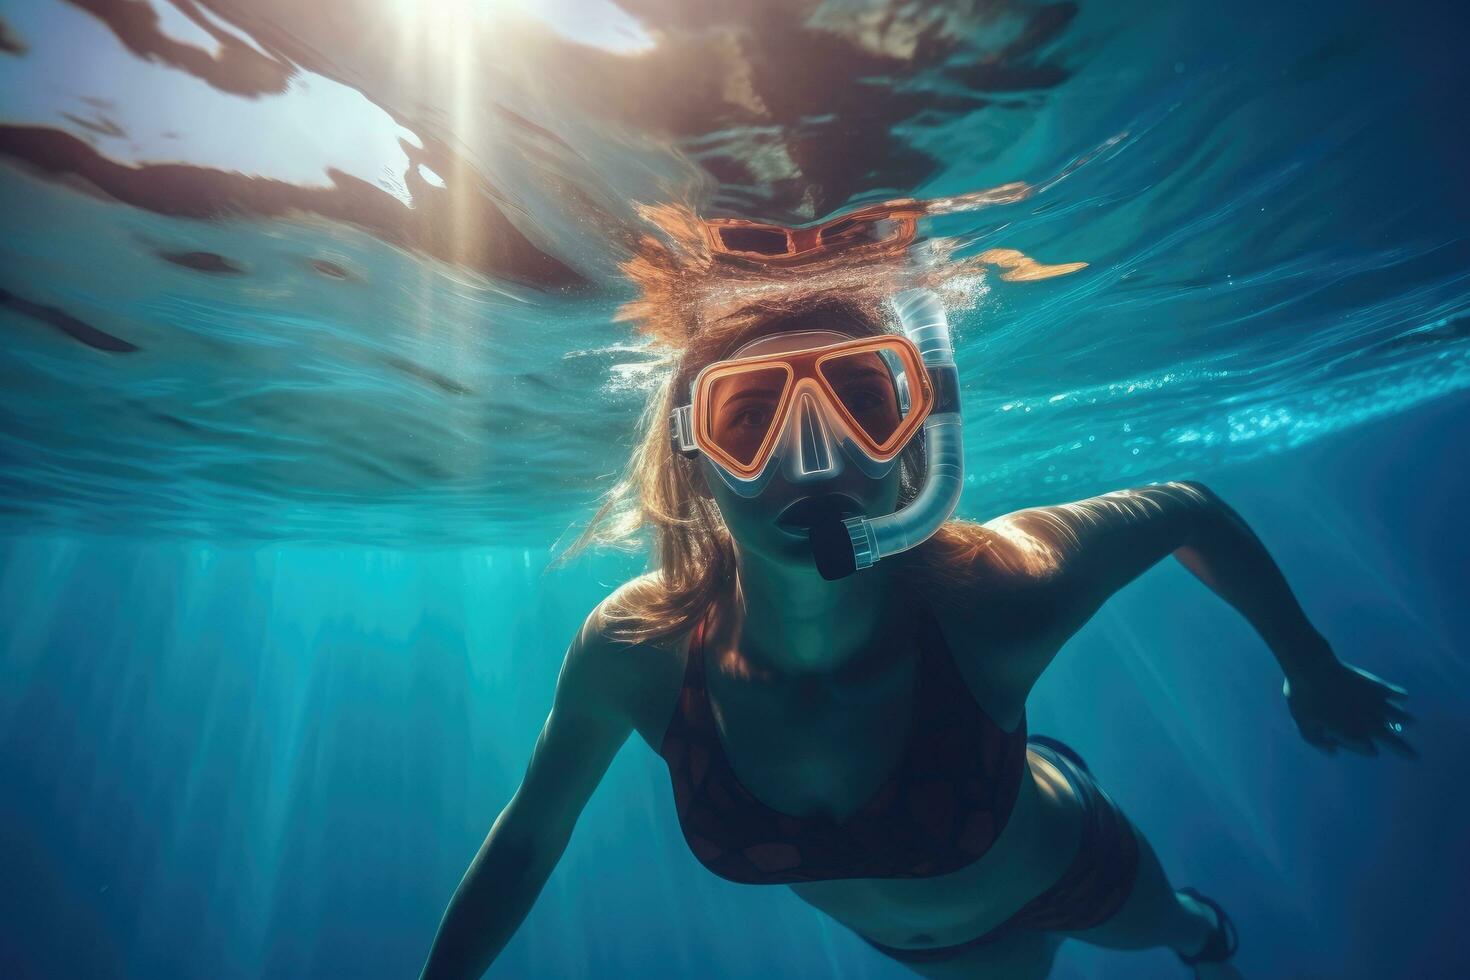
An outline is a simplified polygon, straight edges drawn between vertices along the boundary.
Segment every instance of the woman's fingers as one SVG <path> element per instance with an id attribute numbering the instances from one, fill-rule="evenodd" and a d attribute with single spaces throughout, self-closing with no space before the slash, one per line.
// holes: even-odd
<path id="1" fill-rule="evenodd" d="M 1349 737 L 1340 735 L 1337 739 L 1339 745 L 1343 748 L 1358 755 L 1369 756 L 1376 756 L 1378 751 L 1372 739 L 1364 737 Z"/>
<path id="2" fill-rule="evenodd" d="M 1368 671 L 1356 668 L 1362 675 L 1381 687 L 1391 695 L 1400 698 L 1406 698 L 1408 694 L 1407 690 L 1400 686 L 1390 682 Z"/>
<path id="3" fill-rule="evenodd" d="M 1379 740 L 1397 754 L 1406 758 L 1417 758 L 1418 753 L 1401 735 L 1394 731 L 1386 728 L 1379 736 Z"/>
<path id="4" fill-rule="evenodd" d="M 1299 727 L 1302 737 L 1309 744 L 1329 755 L 1335 755 L 1337 750 L 1337 744 L 1327 735 L 1325 730 L 1319 726 Z"/>
<path id="5" fill-rule="evenodd" d="M 1418 718 L 1411 713 L 1404 710 L 1391 702 L 1385 701 L 1383 705 L 1384 714 L 1390 719 L 1404 725 L 1411 725 L 1417 723 Z"/>

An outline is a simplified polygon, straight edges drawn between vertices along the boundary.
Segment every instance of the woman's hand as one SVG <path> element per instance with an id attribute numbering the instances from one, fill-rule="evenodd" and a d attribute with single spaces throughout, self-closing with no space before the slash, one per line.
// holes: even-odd
<path id="1" fill-rule="evenodd" d="M 1328 754 L 1334 754 L 1339 747 L 1361 755 L 1377 755 L 1379 742 L 1404 756 L 1413 757 L 1416 753 L 1403 736 L 1403 729 L 1415 719 L 1397 703 L 1408 694 L 1405 690 L 1366 671 L 1341 662 L 1334 657 L 1318 661 L 1309 669 L 1295 673 L 1282 685 L 1289 709 L 1304 739 Z"/>

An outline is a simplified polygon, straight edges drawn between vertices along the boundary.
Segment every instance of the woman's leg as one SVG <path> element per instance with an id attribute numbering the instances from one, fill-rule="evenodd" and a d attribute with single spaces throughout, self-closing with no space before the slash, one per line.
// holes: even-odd
<path id="1" fill-rule="evenodd" d="M 1204 905 L 1174 891 L 1153 849 L 1144 836 L 1133 827 L 1139 850 L 1139 864 L 1136 878 L 1128 898 L 1118 911 L 1102 924 L 1094 928 L 1059 934 L 1099 946 L 1117 949 L 1140 949 L 1161 946 L 1189 955 L 1199 951 L 1215 928 L 1215 914 Z"/>

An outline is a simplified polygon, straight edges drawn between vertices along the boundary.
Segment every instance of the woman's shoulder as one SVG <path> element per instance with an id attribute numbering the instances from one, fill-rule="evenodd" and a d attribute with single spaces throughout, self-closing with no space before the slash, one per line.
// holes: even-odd
<path id="1" fill-rule="evenodd" d="M 680 647 L 690 632 L 690 628 L 682 628 L 666 611 L 667 590 L 657 572 L 649 572 L 631 579 L 618 586 L 595 606 L 584 621 L 580 639 L 607 652 L 656 651 Z"/>
<path id="2" fill-rule="evenodd" d="M 1044 540 L 1035 533 L 1035 514 L 1029 511 L 1018 511 L 982 523 L 966 520 L 948 521 L 923 549 L 920 572 L 923 586 L 937 596 L 973 609 L 983 608 L 988 602 L 1011 601 L 1019 590 L 1026 589 L 1046 580 L 1053 569 L 1052 553 Z"/>
<path id="3" fill-rule="evenodd" d="M 1054 616 L 1053 567 L 1048 552 L 1029 533 L 1031 518 L 1018 511 L 982 524 L 967 522 L 947 523 L 934 552 L 925 558 L 922 584 L 924 600 L 930 605 L 956 662 L 972 690 L 999 723 L 1019 716 L 1026 688 L 1012 682 L 1028 659 L 1028 651 L 1048 642 Z"/>
<path id="4" fill-rule="evenodd" d="M 587 616 L 568 654 L 568 664 L 577 663 L 580 670 L 591 676 L 630 713 L 635 726 L 655 748 L 682 683 L 690 630 L 672 629 L 651 611 L 656 608 L 652 603 L 661 586 L 654 572 L 624 582 L 595 606 Z"/>

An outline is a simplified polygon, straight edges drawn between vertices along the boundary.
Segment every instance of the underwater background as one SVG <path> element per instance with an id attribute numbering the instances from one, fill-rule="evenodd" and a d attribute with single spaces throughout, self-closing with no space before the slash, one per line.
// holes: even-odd
<path id="1" fill-rule="evenodd" d="M 633 294 L 619 268 L 650 204 L 796 224 L 893 197 L 945 198 L 1021 180 L 1036 189 L 1025 201 L 939 215 L 922 226 L 964 258 L 998 248 L 1085 269 L 1036 281 L 976 276 L 955 318 L 968 436 L 964 516 L 980 518 L 1160 479 L 1203 479 L 1255 527 L 1339 656 L 1409 688 L 1419 760 L 1318 755 L 1294 731 L 1271 656 L 1242 620 L 1171 561 L 1124 589 L 1064 650 L 1031 699 L 1030 728 L 1069 741 L 1152 842 L 1172 879 L 1218 896 L 1238 923 L 1246 978 L 1470 976 L 1470 766 L 1470 600 L 1470 228 L 1468 19 L 1459 3 L 896 2 L 341 0 L 0 0 L 0 977 L 414 977 L 455 883 L 521 774 L 550 701 L 562 652 L 591 606 L 647 560 L 611 551 L 555 562 L 628 456 L 639 411 L 658 377 L 657 354 L 615 311 Z M 634 738 L 618 757 L 531 914 L 490 977 L 899 977 L 911 975 L 779 888 L 739 887 L 709 875 L 681 841 L 664 764 Z M 1072 979 L 1182 977 L 1172 953 L 1103 951 L 1066 943 L 1052 975 Z"/>

